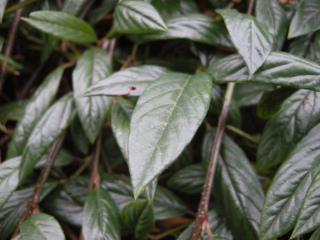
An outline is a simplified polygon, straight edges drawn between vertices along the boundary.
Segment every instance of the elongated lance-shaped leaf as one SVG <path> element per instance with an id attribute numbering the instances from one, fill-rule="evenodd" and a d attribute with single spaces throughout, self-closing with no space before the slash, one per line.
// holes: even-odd
<path id="1" fill-rule="evenodd" d="M 160 77 L 164 73 L 168 72 L 168 69 L 159 66 L 151 65 L 143 65 L 141 66 L 131 67 L 117 72 L 102 80 L 95 84 L 87 90 L 86 95 L 89 96 L 106 96 L 113 95 L 136 96 L 140 96 L 143 92 L 146 87 L 153 81 Z"/>
<path id="2" fill-rule="evenodd" d="M 87 23 L 81 19 L 67 13 L 56 11 L 40 11 L 32 12 L 29 18 L 21 18 L 26 22 L 37 29 L 41 31 L 54 36 L 58 38 L 71 41 L 77 43 L 84 44 L 93 42 L 97 40 L 96 34 L 93 28 Z"/>
<path id="3" fill-rule="evenodd" d="M 113 240 L 120 240 L 120 232 L 119 213 L 117 207 L 107 191 L 103 189 L 98 189 L 92 191 L 87 198 L 84 208 L 83 214 L 82 231 L 84 240 L 98 239 Z"/>
<path id="4" fill-rule="evenodd" d="M 16 128 L 14 133 L 13 138 L 9 146 L 7 158 L 11 158 L 22 154 L 27 141 L 34 127 L 37 123 L 44 113 L 48 108 L 56 95 L 60 82 L 63 72 L 63 68 L 59 67 L 47 76 L 44 81 L 36 91 L 26 107 L 22 118 L 18 124 Z"/>
<path id="5" fill-rule="evenodd" d="M 288 38 L 293 38 L 313 32 L 320 29 L 319 20 L 320 22 L 320 2 L 317 0 L 303 0 L 299 5 L 293 18 L 291 22 L 289 31 Z"/>
<path id="6" fill-rule="evenodd" d="M 273 41 L 273 37 L 262 24 L 257 21 L 254 17 L 240 13 L 235 10 L 227 10 L 218 10 L 217 12 L 223 17 L 232 41 L 242 57 L 246 63 L 249 70 L 251 76 L 256 70 L 260 68 L 270 53 L 272 49 Z"/>
<path id="7" fill-rule="evenodd" d="M 200 14 L 185 14 L 187 15 L 180 16 L 170 19 L 166 23 L 169 31 L 157 33 L 141 35 L 134 38 L 137 42 L 143 42 L 163 40 L 178 39 L 185 39 L 205 44 L 216 46 L 233 47 L 232 43 L 229 36 L 228 32 L 223 22 L 215 20 L 207 16 Z"/>
<path id="8" fill-rule="evenodd" d="M 7 160 L 0 165 L 0 208 L 2 207 L 4 203 L 5 203 L 12 193 L 18 186 L 19 182 L 19 170 L 21 162 L 21 156 L 20 156 Z"/>
<path id="9" fill-rule="evenodd" d="M 57 139 L 65 130 L 69 126 L 72 119 L 74 115 L 73 112 L 73 108 L 74 108 L 72 96 L 68 94 L 55 103 L 52 107 L 48 109 L 34 128 L 28 140 L 24 151 L 22 157 L 23 159 L 20 170 L 20 179 L 25 180 L 32 172 L 36 164 L 41 158 L 42 156 Z"/>
<path id="10" fill-rule="evenodd" d="M 237 55 L 231 55 L 220 60 L 209 66 L 208 71 L 216 81 L 221 83 L 226 82 L 234 82 L 238 83 L 251 82 L 274 84 L 287 87 L 301 88 L 320 91 L 320 65 L 314 62 L 283 52 L 272 52 L 268 57 L 263 65 L 254 75 L 250 76 L 247 68 L 241 56 Z"/>
<path id="11" fill-rule="evenodd" d="M 106 52 L 101 49 L 94 48 L 84 52 L 80 59 L 78 60 L 77 65 L 73 73 L 73 83 L 75 103 L 80 121 L 87 136 L 91 143 L 95 143 L 94 142 L 99 133 L 107 115 L 108 109 L 111 102 L 111 99 L 107 97 L 96 96 L 94 97 L 85 97 L 83 96 L 85 92 L 89 87 L 110 75 L 112 71 L 112 66 L 110 58 Z"/>
<path id="12" fill-rule="evenodd" d="M 26 222 L 25 221 L 21 227 L 21 239 L 26 240 L 65 240 L 65 237 L 62 229 L 56 219 L 49 215 L 41 213 L 34 215 L 29 219 Z"/>
<path id="13" fill-rule="evenodd" d="M 281 236 L 287 233 L 294 228 L 298 218 L 301 213 L 300 210 L 304 203 L 308 197 L 308 190 L 317 177 L 316 176 L 319 171 L 320 159 L 319 157 L 320 153 L 319 147 L 320 139 L 320 125 L 318 124 L 306 135 L 291 153 L 287 160 L 278 171 L 268 191 L 265 202 L 261 220 L 260 235 L 263 240 L 270 240 Z M 314 219 L 310 218 L 311 222 Z"/>
<path id="14" fill-rule="evenodd" d="M 149 3 L 144 1 L 134 0 L 127 0 L 123 1 L 120 1 L 117 6 L 114 13 L 114 20 L 113 27 L 112 31 L 110 35 L 119 34 L 145 34 L 162 31 L 166 31 L 167 29 L 166 25 L 157 10 Z"/>
<path id="15" fill-rule="evenodd" d="M 162 76 L 148 87 L 139 99 L 132 116 L 129 141 L 129 166 L 134 193 L 136 198 L 148 184 L 172 163 L 179 155 L 191 140 L 206 115 L 209 106 L 211 90 L 212 89 L 211 80 L 207 74 L 201 73 L 195 75 L 191 75 L 175 73 L 169 73 Z"/>

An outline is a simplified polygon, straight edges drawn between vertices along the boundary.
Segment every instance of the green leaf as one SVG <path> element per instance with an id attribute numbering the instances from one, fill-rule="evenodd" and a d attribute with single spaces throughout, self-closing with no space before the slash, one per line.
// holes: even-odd
<path id="1" fill-rule="evenodd" d="M 123 225 L 124 230 L 125 229 L 134 235 L 134 239 L 144 240 L 148 239 L 149 232 L 151 231 L 154 225 L 154 215 L 152 205 L 147 200 L 143 200 L 139 199 L 131 202 L 126 205 L 123 209 L 121 213 L 121 221 Z"/>
<path id="2" fill-rule="evenodd" d="M 74 15 L 78 15 L 78 14 L 81 10 L 83 7 L 85 3 L 85 0 L 66 0 L 64 3 L 62 10 L 63 11 L 70 14 Z"/>
<path id="3" fill-rule="evenodd" d="M 206 175 L 205 167 L 201 164 L 194 164 L 186 167 L 182 169 L 177 172 L 171 177 L 167 183 L 167 186 L 170 188 L 183 193 L 192 194 L 197 194 L 201 193 Z"/>
<path id="4" fill-rule="evenodd" d="M 129 166 L 135 198 L 139 195 L 148 183 L 149 183 L 171 164 L 180 154 L 193 137 L 204 118 L 207 112 L 209 105 L 212 86 L 211 80 L 207 74 L 200 73 L 193 76 L 191 75 L 175 73 L 169 73 L 161 76 L 156 82 L 150 84 L 139 99 L 132 116 L 129 141 Z"/>
<path id="5" fill-rule="evenodd" d="M 27 104 L 27 101 L 24 101 L 19 100 L 15 101 L 12 101 L 2 105 L 0 108 L 0 123 L 4 124 L 8 121 L 10 120 L 13 121 L 19 121 L 22 119 L 24 112 L 24 110 Z"/>
<path id="6" fill-rule="evenodd" d="M 7 160 L 0 165 L 0 208 L 2 207 L 4 203 L 5 203 L 12 193 L 14 191 L 15 191 L 18 186 L 19 182 L 19 169 L 21 162 L 21 158 L 20 156 Z"/>
<path id="7" fill-rule="evenodd" d="M 318 182 L 317 176 L 319 173 L 319 159 L 320 125 L 318 124 L 305 136 L 290 154 L 290 155 L 286 161 L 281 167 L 275 176 L 267 194 L 261 220 L 260 235 L 263 240 L 270 240 L 281 236 L 287 233 L 294 228 L 301 213 L 301 209 L 306 203 L 305 208 L 310 202 L 311 198 L 309 199 L 310 194 L 314 194 L 310 191 Z M 308 229 L 311 225 L 304 225 L 305 229 Z M 310 214 L 310 209 L 308 211 L 302 214 Z M 310 218 L 311 223 L 315 218 Z M 318 213 L 313 210 L 311 210 L 314 213 Z"/>
<path id="8" fill-rule="evenodd" d="M 217 46 L 231 47 L 233 46 L 231 42 L 227 31 L 222 21 L 217 21 L 207 16 L 200 14 L 186 14 L 188 15 L 180 16 L 175 18 L 169 19 L 166 23 L 169 31 L 153 34 L 148 34 L 137 37 L 137 41 L 141 42 L 156 41 L 160 40 L 181 39 L 185 39 L 193 41 L 210 45 Z"/>
<path id="9" fill-rule="evenodd" d="M 302 0 L 297 9 L 291 22 L 289 31 L 288 38 L 293 38 L 313 32 L 320 29 L 319 20 L 320 22 L 320 2 L 317 0 Z"/>
<path id="10" fill-rule="evenodd" d="M 263 173 L 282 163 L 300 140 L 320 121 L 320 112 L 317 110 L 320 109 L 320 93 L 307 90 L 299 90 L 286 100 L 281 107 L 281 108 L 277 115 L 271 120 L 267 124 L 264 130 L 258 147 L 257 154 L 258 167 Z"/>
<path id="11" fill-rule="evenodd" d="M 47 76 L 44 82 L 42 83 L 26 106 L 23 116 L 21 120 L 18 124 L 16 128 L 14 133 L 13 138 L 9 146 L 8 153 L 8 159 L 22 154 L 28 139 L 35 126 L 44 113 L 48 108 L 56 95 L 61 79 L 63 72 L 63 68 L 59 67 Z"/>
<path id="12" fill-rule="evenodd" d="M 153 65 L 141 65 L 143 66 L 131 67 L 117 72 L 97 83 L 88 89 L 86 93 L 87 96 L 112 95 L 139 96 L 142 94 L 145 88 L 152 82 L 168 71 L 166 68 Z"/>
<path id="13" fill-rule="evenodd" d="M 220 60 L 209 66 L 208 71 L 216 81 L 221 83 L 228 82 L 244 83 L 244 82 L 271 83 L 281 86 L 299 88 L 303 88 L 318 91 L 320 91 L 320 66 L 314 62 L 300 58 L 290 54 L 282 52 L 272 52 L 266 60 L 262 67 L 253 75 L 250 77 L 244 62 L 239 55 L 231 55 Z"/>
<path id="14" fill-rule="evenodd" d="M 85 44 L 93 42 L 97 40 L 96 33 L 90 25 L 84 21 L 70 14 L 62 12 L 56 11 L 37 11 L 31 13 L 29 18 L 21 18 L 26 22 L 37 29 L 48 34 L 52 35 L 56 37 L 64 40 L 68 40 L 76 43 Z"/>
<path id="15" fill-rule="evenodd" d="M 116 8 L 113 16 L 114 18 L 112 33 L 109 35 L 120 34 L 147 34 L 157 32 L 166 31 L 167 29 L 166 25 L 161 17 L 157 11 L 150 3 L 142 1 L 134 0 L 124 0 L 119 2 Z"/>
<path id="16" fill-rule="evenodd" d="M 78 61 L 72 77 L 73 83 L 75 104 L 80 121 L 87 136 L 91 143 L 94 143 L 97 137 L 100 132 L 106 118 L 111 99 L 106 97 L 97 96 L 93 97 L 83 97 L 84 94 L 89 87 L 99 82 L 111 74 L 112 70 L 111 61 L 108 54 L 102 49 L 93 48 L 84 52 Z"/>
<path id="17" fill-rule="evenodd" d="M 21 238 L 24 240 L 36 240 L 34 239 L 41 240 L 64 240 L 65 238 L 63 231 L 60 226 L 58 222 L 51 216 L 50 216 L 46 214 L 40 213 L 35 215 L 34 215 L 29 219 L 25 222 L 23 224 L 21 227 Z"/>
<path id="18" fill-rule="evenodd" d="M 85 240 L 98 239 L 115 240 L 120 239 L 120 230 L 119 215 L 117 207 L 107 191 L 102 189 L 98 189 L 92 191 L 87 198 L 84 208 L 83 216 L 82 231 L 83 236 Z"/>
<path id="19" fill-rule="evenodd" d="M 318 228 L 311 236 L 309 240 L 316 240 L 320 239 L 320 228 Z"/>
<path id="20" fill-rule="evenodd" d="M 247 15 L 241 14 L 235 10 L 218 10 L 217 12 L 223 17 L 232 41 L 242 57 L 245 61 L 251 75 L 256 72 L 256 70 L 260 68 L 272 50 L 273 40 L 272 36 L 263 25 L 258 22 L 254 17 Z"/>
<path id="21" fill-rule="evenodd" d="M 25 180 L 32 172 L 37 162 L 48 149 L 61 135 L 70 124 L 73 117 L 73 101 L 72 96 L 68 94 L 55 103 L 52 107 L 47 110 L 34 128 L 27 142 L 22 156 L 23 160 L 20 170 L 20 179 Z"/>
<path id="22" fill-rule="evenodd" d="M 277 50 L 281 50 L 284 42 L 286 38 L 288 23 L 285 10 L 283 9 L 278 0 L 257 0 L 256 2 L 255 15 L 258 21 L 265 24 L 269 32 L 273 35 L 275 40 L 273 49 Z"/>
<path id="23" fill-rule="evenodd" d="M 3 17 L 7 3 L 7 0 L 0 0 L 0 24 L 2 21 Z M 1 47 L 0 49 L 1 51 Z"/>
<path id="24" fill-rule="evenodd" d="M 174 17 L 191 13 L 198 13 L 199 11 L 197 4 L 192 0 L 178 0 L 174 1 L 158 0 L 152 0 L 151 2 L 154 7 L 158 10 L 162 17 L 163 17 L 167 19 Z"/>
<path id="25" fill-rule="evenodd" d="M 214 193 L 221 206 L 224 216 L 229 216 L 227 222 L 233 234 L 243 240 L 247 240 L 256 239 L 259 231 L 260 213 L 262 209 L 264 200 L 264 194 L 258 178 L 251 166 L 248 159 L 245 154 L 229 137 L 225 136 L 221 150 L 221 157 L 218 162 L 218 167 L 216 172 Z M 207 163 L 211 157 L 212 144 L 214 132 L 210 131 L 206 134 L 203 146 L 203 158 Z"/>

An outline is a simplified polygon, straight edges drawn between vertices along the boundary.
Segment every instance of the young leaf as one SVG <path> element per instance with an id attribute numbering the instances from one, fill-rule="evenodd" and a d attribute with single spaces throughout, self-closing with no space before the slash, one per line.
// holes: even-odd
<path id="1" fill-rule="evenodd" d="M 266 240 L 277 238 L 287 233 L 295 227 L 298 217 L 302 214 L 307 214 L 311 217 L 310 213 L 310 209 L 306 209 L 305 213 L 300 211 L 305 202 L 307 208 L 310 202 L 308 202 L 309 194 L 313 194 L 312 191 L 308 193 L 310 186 L 318 184 L 319 165 L 320 163 L 319 159 L 320 125 L 318 124 L 304 137 L 291 153 L 287 160 L 278 171 L 268 191 L 262 215 L 260 233 L 261 239 Z M 304 230 L 309 229 L 310 225 L 306 225 Z M 313 210 L 311 210 L 314 214 L 318 213 Z M 312 222 L 313 218 L 310 218 Z"/>
<path id="2" fill-rule="evenodd" d="M 281 49 L 286 38 L 287 32 L 288 23 L 285 10 L 282 7 L 279 2 L 279 0 L 257 0 L 256 2 L 255 15 L 258 21 L 262 23 L 264 23 L 268 30 L 274 37 L 274 45 L 276 45 L 272 48 L 276 50 L 281 50 Z"/>
<path id="3" fill-rule="evenodd" d="M 2 207 L 4 203 L 5 203 L 12 193 L 18 187 L 19 181 L 19 169 L 21 162 L 21 158 L 20 156 L 12 159 L 7 160 L 0 165 L 0 208 Z"/>
<path id="4" fill-rule="evenodd" d="M 303 88 L 318 91 L 320 91 L 320 66 L 314 62 L 300 58 L 290 54 L 282 52 L 272 52 L 266 60 L 262 67 L 253 75 L 250 77 L 248 70 L 244 62 L 239 55 L 231 55 L 220 60 L 210 65 L 208 71 L 217 82 L 235 82 L 239 83 L 245 82 L 270 83 L 286 87 Z"/>
<path id="5" fill-rule="evenodd" d="M 227 221 L 233 234 L 243 240 L 256 239 L 259 231 L 260 213 L 263 207 L 264 195 L 262 187 L 245 154 L 229 137 L 225 136 L 221 151 L 221 158 L 219 159 L 217 171 L 215 179 L 215 184 L 214 193 L 221 204 L 224 215 L 228 217 Z M 203 159 L 207 162 L 210 158 L 214 131 L 207 132 L 204 142 L 203 149 Z"/>
<path id="6" fill-rule="evenodd" d="M 255 18 L 251 16 L 238 13 L 236 10 L 232 10 L 218 10 L 217 12 L 223 17 L 232 41 L 242 57 L 245 61 L 251 75 L 255 73 L 257 69 L 259 69 L 266 59 L 272 50 L 273 40 L 272 36 L 263 25 L 258 22 Z"/>
<path id="7" fill-rule="evenodd" d="M 131 67 L 120 71 L 115 73 L 90 87 L 86 93 L 86 95 L 90 96 L 111 95 L 139 96 L 143 93 L 144 89 L 153 81 L 168 71 L 166 68 L 153 65 L 141 65 L 143 66 Z"/>
<path id="8" fill-rule="evenodd" d="M 65 130 L 69 126 L 71 121 L 73 117 L 73 100 L 71 95 L 69 94 L 57 101 L 52 107 L 48 109 L 34 128 L 27 142 L 24 150 L 22 155 L 23 161 L 20 168 L 20 179 L 25 180 L 32 172 L 37 162 L 53 143 Z"/>
<path id="9" fill-rule="evenodd" d="M 207 74 L 200 73 L 193 76 L 191 75 L 175 73 L 169 73 L 162 76 L 155 82 L 149 85 L 140 98 L 133 113 L 130 129 L 129 146 L 129 166 L 134 193 L 137 198 L 148 183 L 149 183 L 175 160 L 191 140 L 206 114 L 209 106 L 211 90 L 211 80 Z"/>
<path id="10" fill-rule="evenodd" d="M 35 215 L 34 215 L 29 219 L 25 222 L 23 224 L 21 227 L 21 238 L 24 240 L 36 240 L 34 239 L 41 240 L 65 240 L 65 237 L 63 231 L 60 226 L 58 222 L 51 216 L 50 216 L 46 214 L 40 213 Z"/>
<path id="11" fill-rule="evenodd" d="M 107 191 L 103 189 L 98 189 L 92 191 L 87 198 L 84 208 L 83 216 L 82 229 L 82 233 L 85 240 L 98 239 L 115 240 L 120 239 L 120 230 L 119 215 L 117 207 Z"/>
<path id="12" fill-rule="evenodd" d="M 114 15 L 114 22 L 113 29 L 111 35 L 118 34 L 146 34 L 156 32 L 166 31 L 167 28 L 163 20 L 157 11 L 150 3 L 142 1 L 134 0 L 124 0 L 119 2 L 115 10 Z"/>
<path id="13" fill-rule="evenodd" d="M 268 122 L 264 130 L 258 147 L 257 154 L 258 167 L 263 173 L 282 163 L 296 145 L 308 132 L 311 129 L 320 121 L 320 112 L 317 110 L 320 109 L 320 93 L 307 90 L 299 90 L 290 97 L 283 103 L 279 112 L 273 119 Z"/>
<path id="14" fill-rule="evenodd" d="M 89 24 L 82 20 L 70 14 L 62 12 L 56 11 L 37 11 L 31 13 L 29 18 L 21 18 L 26 22 L 37 29 L 51 35 L 64 40 L 68 40 L 76 43 L 85 44 L 93 42 L 97 40 L 96 34 L 93 28 Z"/>
<path id="15" fill-rule="evenodd" d="M 14 133 L 13 138 L 9 146 L 8 153 L 8 158 L 12 158 L 16 156 L 21 155 L 23 151 L 27 141 L 34 127 L 37 123 L 44 113 L 48 108 L 56 95 L 60 82 L 63 72 L 63 68 L 59 67 L 47 76 L 45 80 L 36 91 L 26 107 L 22 118 L 18 124 L 16 128 Z"/>
<path id="16" fill-rule="evenodd" d="M 83 96 L 85 92 L 89 87 L 110 75 L 112 71 L 111 61 L 108 55 L 105 51 L 101 49 L 93 48 L 85 51 L 78 61 L 77 65 L 74 71 L 72 76 L 74 92 L 75 103 L 80 121 L 87 136 L 91 143 L 95 143 L 94 142 L 99 133 L 107 115 L 108 108 L 111 102 L 110 98 L 98 96 L 99 97 L 85 97 Z"/>
<path id="17" fill-rule="evenodd" d="M 154 225 L 154 215 L 152 206 L 149 201 L 140 199 L 131 202 L 126 205 L 123 209 L 121 213 L 121 221 L 123 225 L 124 230 L 125 229 L 134 235 L 134 239 L 144 240 L 148 239 L 149 232 L 151 231 Z"/>
<path id="18" fill-rule="evenodd" d="M 320 19 L 320 2 L 317 0 L 303 0 L 299 5 L 293 18 L 291 22 L 289 31 L 288 38 L 293 38 L 313 32 L 320 29 L 319 21 Z"/>
<path id="19" fill-rule="evenodd" d="M 215 46 L 233 47 L 231 42 L 227 31 L 222 21 L 217 21 L 207 16 L 200 14 L 187 14 L 187 15 L 176 17 L 168 20 L 167 23 L 168 31 L 159 33 L 152 34 L 148 34 L 137 37 L 136 41 L 144 42 L 161 40 L 176 39 L 185 39 L 197 42 Z"/>

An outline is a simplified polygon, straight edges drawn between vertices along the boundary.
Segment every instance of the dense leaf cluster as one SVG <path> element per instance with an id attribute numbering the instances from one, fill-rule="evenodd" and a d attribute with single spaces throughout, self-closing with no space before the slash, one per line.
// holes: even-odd
<path id="1" fill-rule="evenodd" d="M 314 0 L 122 0 L 87 1 L 83 0 L 34 0 L 14 1 L 0 0 L 0 97 L 0 148 L 0 239 L 47 240 L 80 239 L 88 240 L 153 239 L 196 240 L 192 236 L 199 227 L 196 216 L 201 194 L 207 195 L 208 173 L 214 173 L 212 192 L 208 201 L 210 208 L 201 226 L 201 239 L 230 240 L 320 239 L 320 93 L 320 0 Z M 218 157 L 217 166 L 213 165 L 215 153 Z"/>

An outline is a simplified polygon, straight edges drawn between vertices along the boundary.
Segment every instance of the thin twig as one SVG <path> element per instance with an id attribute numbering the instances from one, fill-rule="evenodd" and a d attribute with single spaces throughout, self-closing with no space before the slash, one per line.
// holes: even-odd
<path id="1" fill-rule="evenodd" d="M 65 137 L 62 137 L 54 143 L 49 152 L 48 155 L 47 161 L 45 166 L 42 170 L 39 177 L 33 192 L 30 202 L 29 202 L 25 211 L 20 219 L 19 223 L 16 230 L 15 234 L 16 236 L 19 231 L 20 227 L 23 223 L 26 220 L 31 216 L 39 211 L 39 207 L 40 197 L 45 184 L 49 176 L 51 170 L 55 161 L 56 157 L 58 153 L 61 148 L 64 138 Z"/>
<path id="2" fill-rule="evenodd" d="M 85 18 L 85 17 L 91 8 L 95 1 L 96 0 L 89 0 L 86 4 L 80 15 L 80 18 Z"/>
<path id="3" fill-rule="evenodd" d="M 219 154 L 224 133 L 227 119 L 232 98 L 233 92 L 235 87 L 235 83 L 228 83 L 226 91 L 222 108 L 222 111 L 220 115 L 216 132 L 213 142 L 211 156 L 207 174 L 201 197 L 195 222 L 191 237 L 191 240 L 196 240 L 201 237 L 204 232 L 206 232 L 209 226 L 208 219 L 209 203 L 210 201 L 214 178 L 216 170 Z M 251 15 L 253 10 L 254 0 L 250 0 L 249 3 L 247 13 Z M 213 235 L 211 239 L 214 239 Z"/>
<path id="4" fill-rule="evenodd" d="M 5 58 L 3 62 L 1 67 L 0 84 L 0 96 L 2 91 L 2 90 L 7 72 L 8 63 L 8 59 L 10 59 L 13 47 L 15 42 L 17 30 L 19 25 L 19 23 L 22 13 L 22 9 L 17 9 L 16 12 L 13 24 L 11 30 L 9 34 L 8 42 L 6 44 L 4 54 L 5 54 Z M 20 0 L 21 4 L 23 1 L 24 0 Z"/>
<path id="5" fill-rule="evenodd" d="M 255 144 L 258 144 L 259 140 L 258 138 L 247 133 L 243 131 L 242 130 L 230 125 L 228 125 L 227 124 L 226 129 L 231 131 L 236 134 L 250 141 Z"/>
<path id="6" fill-rule="evenodd" d="M 89 191 L 91 191 L 95 188 L 99 188 L 100 184 L 99 164 L 101 149 L 101 137 L 99 137 L 96 143 L 96 147 L 95 152 L 93 158 L 92 166 L 91 175 L 89 183 Z"/>

